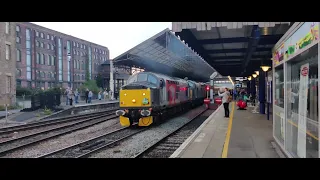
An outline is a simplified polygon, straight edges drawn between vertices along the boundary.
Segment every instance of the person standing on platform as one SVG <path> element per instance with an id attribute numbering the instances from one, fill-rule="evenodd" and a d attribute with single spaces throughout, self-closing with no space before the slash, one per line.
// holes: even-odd
<path id="1" fill-rule="evenodd" d="M 225 115 L 226 118 L 229 118 L 229 110 L 230 94 L 228 90 L 228 88 L 225 88 L 224 92 L 222 93 L 221 94 L 219 90 L 218 93 L 218 95 L 222 97 L 222 102 L 224 107 Z"/>
<path id="2" fill-rule="evenodd" d="M 89 91 L 88 96 L 88 103 L 91 103 L 93 95 L 92 91 Z"/>
<path id="3" fill-rule="evenodd" d="M 102 92 L 100 90 L 98 94 L 98 99 L 101 100 L 102 98 Z"/>
<path id="4" fill-rule="evenodd" d="M 89 89 L 87 88 L 85 92 L 85 100 L 87 104 L 88 102 Z"/>
<path id="5" fill-rule="evenodd" d="M 78 103 L 79 95 L 80 95 L 78 91 L 78 90 L 77 88 L 74 94 L 75 96 L 75 103 L 78 104 L 79 102 Z"/>

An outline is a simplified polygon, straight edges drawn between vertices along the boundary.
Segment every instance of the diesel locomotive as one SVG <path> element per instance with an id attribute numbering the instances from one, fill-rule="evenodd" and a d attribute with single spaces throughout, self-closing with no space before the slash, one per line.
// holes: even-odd
<path id="1" fill-rule="evenodd" d="M 121 87 L 120 92 L 119 104 L 120 108 L 115 112 L 119 117 L 121 125 L 127 127 L 137 123 L 140 126 L 148 126 L 154 123 L 160 122 L 160 121 L 168 116 L 185 111 L 189 109 L 203 104 L 203 102 L 207 95 L 207 84 L 174 77 L 170 77 L 166 75 L 150 72 L 141 72 L 131 76 L 127 81 L 127 84 Z"/>

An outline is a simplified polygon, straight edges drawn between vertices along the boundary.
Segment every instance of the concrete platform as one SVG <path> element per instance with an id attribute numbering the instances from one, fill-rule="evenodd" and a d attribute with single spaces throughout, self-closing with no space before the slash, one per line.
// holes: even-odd
<path id="1" fill-rule="evenodd" d="M 176 151 L 170 158 L 279 158 L 280 156 L 272 144 L 273 140 L 272 133 L 272 121 L 267 119 L 266 115 L 254 114 L 251 112 L 252 108 L 248 108 L 247 110 L 237 110 L 235 103 L 230 103 L 230 118 L 224 118 L 224 111 L 223 106 L 220 106 Z"/>
<path id="2" fill-rule="evenodd" d="M 74 114 L 81 114 L 93 112 L 98 111 L 102 109 L 114 107 L 118 106 L 119 101 L 101 101 L 97 100 L 91 103 L 83 103 L 75 104 L 71 106 L 67 106 L 65 105 L 61 111 L 55 112 L 53 114 L 49 115 L 39 116 L 39 114 L 44 111 L 40 109 L 35 111 L 29 112 L 18 112 L 15 114 L 8 116 L 9 117 L 6 121 L 5 118 L 0 119 L 0 126 L 5 126 L 9 124 L 24 124 L 30 122 L 35 121 L 52 118 L 56 118 Z"/>

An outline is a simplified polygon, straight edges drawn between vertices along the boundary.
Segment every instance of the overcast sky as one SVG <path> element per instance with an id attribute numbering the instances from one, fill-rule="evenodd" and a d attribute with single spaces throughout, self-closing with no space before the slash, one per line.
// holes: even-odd
<path id="1" fill-rule="evenodd" d="M 110 59 L 116 57 L 122 53 L 137 45 L 143 41 L 163 30 L 167 28 L 171 29 L 171 22 L 32 22 L 34 23 L 60 32 L 80 38 L 100 45 L 108 47 L 110 52 Z"/>

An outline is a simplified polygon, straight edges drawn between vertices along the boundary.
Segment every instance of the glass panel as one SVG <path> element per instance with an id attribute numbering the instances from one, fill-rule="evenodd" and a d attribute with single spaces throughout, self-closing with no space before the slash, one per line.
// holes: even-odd
<path id="1" fill-rule="evenodd" d="M 318 141 L 318 125 L 319 120 L 318 99 L 319 94 L 318 89 L 318 45 L 315 45 L 302 55 L 297 56 L 288 62 L 287 80 L 286 87 L 287 85 L 287 106 L 286 139 L 286 150 L 295 157 L 308 158 L 319 158 Z"/>
<path id="2" fill-rule="evenodd" d="M 283 65 L 281 65 L 275 68 L 275 77 L 274 75 L 275 81 L 275 97 L 274 101 L 275 105 L 273 110 L 275 115 L 274 118 L 274 136 L 279 140 L 282 145 L 284 145 L 285 133 L 285 123 L 284 104 L 284 72 Z"/>
<path id="3" fill-rule="evenodd" d="M 283 65 L 281 65 L 275 68 L 275 105 L 277 105 L 283 108 L 284 108 L 284 76 Z"/>
<path id="4" fill-rule="evenodd" d="M 147 81 L 147 74 L 143 74 L 145 73 L 141 74 L 138 74 L 138 80 L 139 82 L 143 81 Z"/>
<path id="5" fill-rule="evenodd" d="M 148 82 L 155 84 L 157 84 L 157 78 L 151 75 L 149 75 L 148 78 Z"/>

